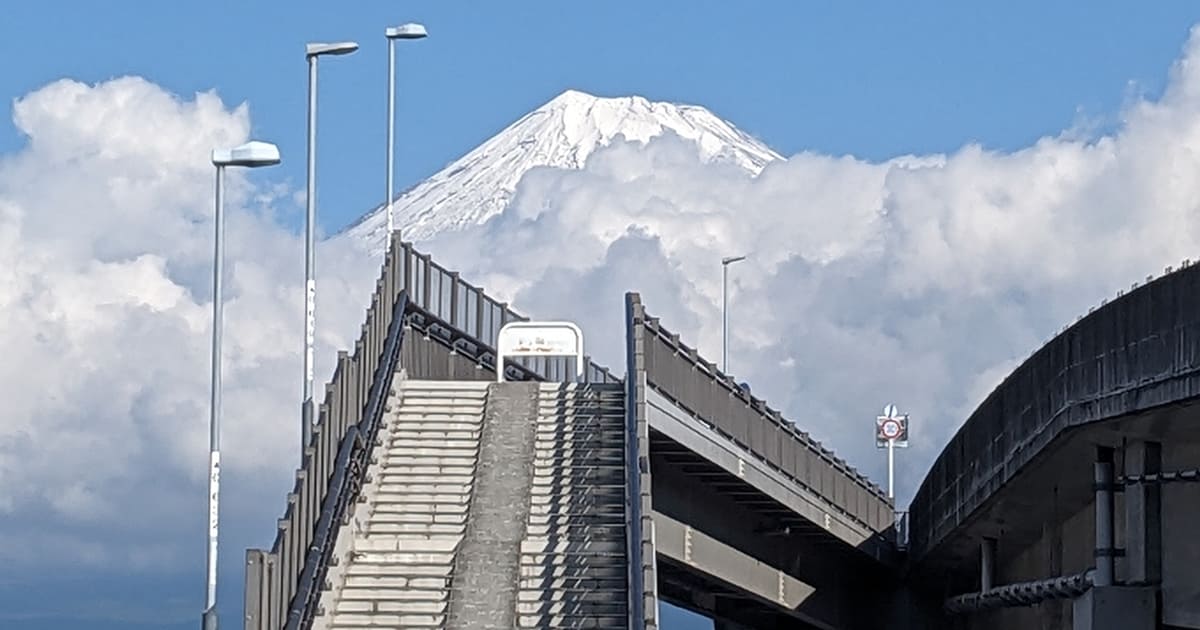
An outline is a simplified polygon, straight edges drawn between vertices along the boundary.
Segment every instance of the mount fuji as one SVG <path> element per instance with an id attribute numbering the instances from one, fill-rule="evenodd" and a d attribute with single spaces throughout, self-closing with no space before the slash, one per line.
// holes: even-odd
<path id="1" fill-rule="evenodd" d="M 756 175 L 767 163 L 784 158 L 766 145 L 703 108 L 691 105 L 650 101 L 638 96 L 605 98 L 570 89 L 521 118 L 450 165 L 394 198 L 394 220 L 406 240 L 418 242 L 445 231 L 460 230 L 486 221 L 506 208 L 523 174 L 535 166 L 580 169 L 592 152 L 622 136 L 629 141 L 646 142 L 668 130 L 696 143 L 703 159 L 735 164 Z M 377 257 L 386 249 L 386 205 L 376 207 L 331 239 L 348 240 Z"/>

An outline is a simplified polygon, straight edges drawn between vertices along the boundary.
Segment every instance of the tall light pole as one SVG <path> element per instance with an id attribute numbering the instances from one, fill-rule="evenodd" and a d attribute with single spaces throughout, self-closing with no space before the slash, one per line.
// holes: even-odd
<path id="1" fill-rule="evenodd" d="M 727 312 L 728 307 L 727 290 L 728 269 L 729 265 L 740 261 L 745 260 L 746 256 L 740 256 L 726 257 L 721 259 L 722 267 L 722 322 L 723 326 L 722 339 L 722 371 L 728 374 L 727 353 L 728 321 Z"/>
<path id="2" fill-rule="evenodd" d="M 306 304 L 304 364 L 304 386 L 303 390 L 301 444 L 300 456 L 302 460 L 315 417 L 313 406 L 313 351 L 315 332 L 315 209 L 316 183 L 315 176 L 317 59 L 322 55 L 347 55 L 358 49 L 358 44 L 353 42 L 335 43 L 310 43 L 306 45 L 306 57 L 309 69 L 308 88 L 308 130 L 306 212 L 305 276 Z"/>
<path id="3" fill-rule="evenodd" d="M 206 630 L 217 630 L 216 608 L 217 548 L 219 512 L 221 365 L 223 243 L 224 170 L 226 166 L 259 167 L 280 163 L 279 149 L 271 143 L 252 141 L 234 148 L 213 150 L 211 160 L 216 168 L 214 227 L 215 233 L 213 287 L 213 318 L 211 360 L 210 445 L 208 491 L 208 541 L 206 565 L 207 579 L 206 603 L 202 618 L 202 627 Z"/>
<path id="4" fill-rule="evenodd" d="M 419 39 L 427 37 L 427 31 L 423 25 L 416 23 L 408 23 L 395 27 L 388 27 L 385 31 L 385 35 L 388 41 L 388 113 L 387 136 L 387 169 L 386 180 L 387 194 L 386 198 L 387 210 L 387 242 L 390 242 L 391 235 L 394 230 L 393 203 L 394 151 L 395 65 L 394 42 L 398 39 Z"/>

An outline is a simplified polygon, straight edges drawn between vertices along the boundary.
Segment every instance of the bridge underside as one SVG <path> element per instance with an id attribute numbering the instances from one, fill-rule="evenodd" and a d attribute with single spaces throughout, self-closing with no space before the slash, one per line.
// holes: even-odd
<path id="1" fill-rule="evenodd" d="M 690 609 L 753 628 L 876 628 L 884 621 L 882 612 L 896 587 L 896 576 L 874 557 L 847 544 L 820 525 L 803 518 L 738 477 L 659 432 L 651 431 L 651 460 L 661 596 Z"/>
<path id="2" fill-rule="evenodd" d="M 700 572 L 686 564 L 660 555 L 658 562 L 658 585 L 660 598 L 665 602 L 701 614 L 718 622 L 727 622 L 733 627 L 762 628 L 794 628 L 798 630 L 817 629 L 823 626 L 810 624 L 782 610 L 773 603 L 746 594 L 744 590 Z"/>
<path id="3" fill-rule="evenodd" d="M 1152 444 L 1159 454 L 1152 467 L 1165 471 L 1194 470 L 1200 466 L 1200 401 L 1191 400 L 1113 419 L 1083 425 L 1062 431 L 1006 483 L 994 490 L 986 503 L 914 564 L 912 578 L 940 604 L 948 596 L 979 591 L 981 543 L 986 539 L 995 540 L 994 585 L 1040 580 L 1092 570 L 1096 567 L 1096 495 L 1093 465 L 1101 451 L 1111 452 L 1114 476 L 1143 474 L 1145 445 Z M 1112 531 L 1118 554 L 1114 561 L 1114 585 L 1132 587 L 1144 584 L 1159 592 L 1156 616 L 1168 627 L 1200 629 L 1200 545 L 1192 539 L 1200 524 L 1194 505 L 1200 504 L 1200 484 L 1187 482 L 1148 486 L 1117 486 L 1113 495 Z M 1076 597 L 1060 597 L 1030 606 L 959 612 L 956 616 L 961 627 L 990 629 L 1035 623 L 1072 624 Z"/>

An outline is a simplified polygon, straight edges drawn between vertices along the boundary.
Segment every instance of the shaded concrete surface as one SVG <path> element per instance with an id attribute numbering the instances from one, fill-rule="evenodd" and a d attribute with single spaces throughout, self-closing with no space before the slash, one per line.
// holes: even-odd
<path id="1" fill-rule="evenodd" d="M 377 437 L 380 443 L 357 502 L 337 533 L 334 560 L 325 576 L 326 589 L 321 593 L 321 613 L 314 618 L 313 629 L 366 627 L 417 628 L 441 627 L 445 622 L 455 551 L 463 538 L 472 488 L 487 384 L 405 380 L 395 376 L 384 422 Z"/>
<path id="2" fill-rule="evenodd" d="M 1106 587 L 1095 587 L 1075 600 L 1072 607 L 1073 615 L 1071 630 L 1155 630 L 1158 626 L 1155 618 L 1156 596 L 1155 589 L 1150 587 L 1128 587 L 1108 586 Z"/>
<path id="3" fill-rule="evenodd" d="M 525 534 L 525 520 L 529 510 L 536 421 L 537 383 L 504 383 L 490 385 L 479 450 L 479 459 L 467 528 L 456 559 L 447 627 L 456 630 L 470 630 L 486 628 L 511 628 L 515 627 L 521 542 Z"/>

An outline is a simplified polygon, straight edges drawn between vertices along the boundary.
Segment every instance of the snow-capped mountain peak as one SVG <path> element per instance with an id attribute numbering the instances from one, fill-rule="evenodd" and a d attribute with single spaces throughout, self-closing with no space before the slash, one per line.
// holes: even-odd
<path id="1" fill-rule="evenodd" d="M 394 200 L 395 220 L 406 240 L 421 241 L 443 231 L 460 229 L 481 223 L 506 208 L 523 173 L 538 166 L 581 169 L 590 154 L 621 136 L 630 141 L 645 142 L 667 130 L 697 143 L 705 159 L 734 163 L 756 174 L 769 162 L 783 158 L 770 148 L 699 106 L 650 101 L 640 96 L 605 98 L 569 89 L 528 114 L 442 170 L 399 195 Z M 386 247 L 386 207 L 378 206 L 336 237 L 353 239 L 377 255 Z"/>

